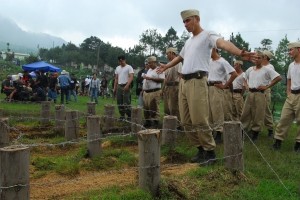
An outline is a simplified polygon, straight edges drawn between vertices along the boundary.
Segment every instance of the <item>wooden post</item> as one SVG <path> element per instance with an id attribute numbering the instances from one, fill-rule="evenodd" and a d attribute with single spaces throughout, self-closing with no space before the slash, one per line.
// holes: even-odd
<path id="1" fill-rule="evenodd" d="M 66 111 L 66 115 L 65 132 L 65 138 L 67 141 L 75 139 L 77 139 L 79 134 L 79 126 L 78 111 L 70 110 L 72 111 Z"/>
<path id="2" fill-rule="evenodd" d="M 224 125 L 224 138 L 223 136 L 224 143 L 224 147 L 225 167 L 227 168 L 234 171 L 239 171 L 243 172 L 244 170 L 243 149 L 242 138 L 242 134 L 241 123 L 237 121 L 234 121 L 230 122 L 225 122 Z"/>
<path id="3" fill-rule="evenodd" d="M 108 130 L 114 127 L 114 123 L 115 119 L 114 120 L 115 106 L 113 105 L 105 105 L 104 108 L 104 129 L 107 130 Z"/>
<path id="4" fill-rule="evenodd" d="M 9 147 L 0 148 L 0 184 L 1 190 L 0 195 L 0 199 L 7 200 L 11 199 L 20 200 L 29 200 L 30 197 L 29 192 L 29 178 L 30 152 L 28 147 L 20 146 L 7 146 Z"/>
<path id="5" fill-rule="evenodd" d="M 65 130 L 65 109 L 64 105 L 55 105 L 55 131 L 61 135 L 63 135 Z"/>
<path id="6" fill-rule="evenodd" d="M 88 131 L 87 133 L 88 145 L 88 149 L 89 157 L 94 157 L 100 155 L 102 151 L 101 146 L 101 142 L 100 121 L 100 117 L 95 115 L 93 115 L 87 117 L 87 127 Z"/>
<path id="7" fill-rule="evenodd" d="M 8 146 L 10 141 L 9 140 L 9 125 L 8 123 L 9 119 L 7 118 L 0 118 L 0 148 L 7 146 Z"/>
<path id="8" fill-rule="evenodd" d="M 87 115 L 96 115 L 96 103 L 94 102 L 88 102 L 87 105 Z"/>
<path id="9" fill-rule="evenodd" d="M 165 116 L 163 120 L 162 140 L 162 145 L 169 145 L 174 147 L 176 142 L 177 134 L 177 118 L 176 116 L 172 116 L 168 115 L 170 116 Z"/>
<path id="10" fill-rule="evenodd" d="M 140 107 L 132 107 L 131 112 L 131 132 L 135 133 L 139 132 L 142 128 L 142 108 Z"/>
<path id="11" fill-rule="evenodd" d="M 41 124 L 43 124 L 44 125 L 49 123 L 50 119 L 50 106 L 51 102 L 49 101 L 42 101 L 41 104 Z"/>
<path id="12" fill-rule="evenodd" d="M 160 130 L 153 129 L 149 129 L 147 130 L 143 130 L 139 132 L 138 133 L 138 138 L 139 160 L 139 186 L 140 188 L 148 191 L 154 196 L 156 196 L 158 191 L 160 179 L 160 137 L 161 135 Z"/>

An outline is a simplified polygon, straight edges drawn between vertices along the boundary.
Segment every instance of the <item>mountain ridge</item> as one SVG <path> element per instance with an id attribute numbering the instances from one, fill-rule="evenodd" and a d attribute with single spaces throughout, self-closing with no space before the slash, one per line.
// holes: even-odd
<path id="1" fill-rule="evenodd" d="M 38 48 L 50 48 L 58 46 L 61 46 L 62 44 L 66 44 L 67 42 L 61 38 L 44 33 L 38 33 L 25 31 L 23 30 L 13 21 L 0 15 L 0 25 L 1 29 L 0 34 L 0 51 L 6 51 L 7 49 L 7 43 L 9 43 L 9 47 L 12 52 L 27 53 L 36 53 L 38 50 Z"/>

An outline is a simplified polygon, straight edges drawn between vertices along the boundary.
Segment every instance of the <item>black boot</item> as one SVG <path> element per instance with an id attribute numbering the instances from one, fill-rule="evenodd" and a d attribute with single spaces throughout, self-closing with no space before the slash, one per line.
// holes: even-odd
<path id="1" fill-rule="evenodd" d="M 296 142 L 294 148 L 295 152 L 300 153 L 300 142 Z"/>
<path id="2" fill-rule="evenodd" d="M 195 163 L 199 162 L 198 163 L 203 161 L 205 156 L 205 150 L 200 146 L 196 148 L 198 148 L 198 151 L 196 155 L 192 158 L 191 159 L 191 163 Z"/>
<path id="3" fill-rule="evenodd" d="M 205 151 L 205 154 L 204 161 L 198 164 L 201 166 L 206 166 L 214 164 L 216 161 L 216 155 L 214 151 L 215 150 L 210 150 L 212 151 Z"/>
<path id="4" fill-rule="evenodd" d="M 272 146 L 274 150 L 280 150 L 282 141 L 277 139 L 276 139 L 274 144 Z"/>
<path id="5" fill-rule="evenodd" d="M 255 131 L 252 130 L 251 133 L 252 133 L 252 137 L 251 138 L 254 143 L 258 138 L 258 136 L 259 132 Z"/>
<path id="6" fill-rule="evenodd" d="M 272 137 L 273 135 L 273 130 L 272 129 L 268 129 L 268 137 Z"/>
<path id="7" fill-rule="evenodd" d="M 215 136 L 214 139 L 216 143 L 217 144 L 221 144 L 222 142 L 222 133 L 219 131 L 217 131 Z"/>

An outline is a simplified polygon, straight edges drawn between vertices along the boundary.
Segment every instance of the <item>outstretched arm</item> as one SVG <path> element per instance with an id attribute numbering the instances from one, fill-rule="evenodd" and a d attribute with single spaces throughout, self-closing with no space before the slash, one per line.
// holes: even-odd
<path id="1" fill-rule="evenodd" d="M 165 71 L 165 70 L 174 66 L 180 62 L 184 61 L 182 60 L 184 59 L 180 56 L 175 57 L 171 62 L 170 62 L 166 64 L 160 64 L 160 67 L 155 71 L 160 74 L 161 73 Z"/>
<path id="2" fill-rule="evenodd" d="M 242 50 L 235 46 L 232 42 L 224 40 L 223 38 L 219 38 L 216 43 L 217 47 L 227 51 L 232 54 L 237 55 L 235 56 L 240 56 L 242 60 L 248 61 L 255 62 L 257 58 L 256 54 L 253 52 L 248 52 L 244 50 Z"/>

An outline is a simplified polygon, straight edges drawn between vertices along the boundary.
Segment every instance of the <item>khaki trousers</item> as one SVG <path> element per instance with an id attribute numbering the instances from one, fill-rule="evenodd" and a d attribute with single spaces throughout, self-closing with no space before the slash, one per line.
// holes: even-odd
<path id="1" fill-rule="evenodd" d="M 243 111 L 241 117 L 241 122 L 243 126 L 246 131 L 250 128 L 254 131 L 259 132 L 262 130 L 264 123 L 265 111 L 266 101 L 266 97 L 264 93 L 258 92 L 249 92 L 244 105 Z M 252 127 L 249 126 L 251 125 Z"/>
<path id="2" fill-rule="evenodd" d="M 242 93 L 233 93 L 233 120 L 238 121 L 240 120 L 243 109 L 244 103 L 244 99 Z"/>
<path id="3" fill-rule="evenodd" d="M 143 109 L 144 107 L 144 116 L 145 120 L 160 120 L 160 116 L 159 109 L 160 98 L 161 90 L 157 91 L 148 93 L 144 91 L 143 94 L 143 98 L 144 104 Z"/>
<path id="4" fill-rule="evenodd" d="M 209 125 L 209 107 L 208 94 L 207 77 L 203 77 L 202 79 L 195 79 L 185 80 L 181 79 L 179 89 L 179 109 L 182 125 L 183 125 L 187 135 L 190 140 L 195 147 L 201 146 L 207 151 L 215 149 L 216 145 L 212 135 L 212 131 Z"/>
<path id="5" fill-rule="evenodd" d="M 290 128 L 293 121 L 296 120 L 297 125 L 299 126 L 300 124 L 300 94 L 289 94 L 287 98 L 282 109 L 281 116 L 280 120 L 276 128 L 274 138 L 280 140 L 284 140 L 288 133 L 289 128 Z M 296 134 L 296 141 L 300 143 L 300 127 L 298 127 Z"/>
<path id="6" fill-rule="evenodd" d="M 233 121 L 233 94 L 230 89 L 224 89 L 224 97 L 223 106 L 224 120 L 227 121 Z"/>
<path id="7" fill-rule="evenodd" d="M 269 87 L 266 91 L 265 89 L 266 100 L 266 104 L 265 117 L 264 121 L 265 127 L 269 130 L 273 130 L 273 118 L 270 106 L 271 106 L 271 90 Z"/>
<path id="8" fill-rule="evenodd" d="M 165 86 L 164 89 L 163 93 L 164 105 L 164 111 L 166 115 L 169 115 L 176 116 L 178 120 L 180 120 L 179 116 L 179 112 L 178 97 L 179 87 L 177 86 Z"/>
<path id="9" fill-rule="evenodd" d="M 215 131 L 223 132 L 224 120 L 223 106 L 224 98 L 224 90 L 216 87 L 214 86 L 208 86 L 208 88 L 209 94 L 208 92 L 209 100 L 209 121 L 211 128 Z"/>

